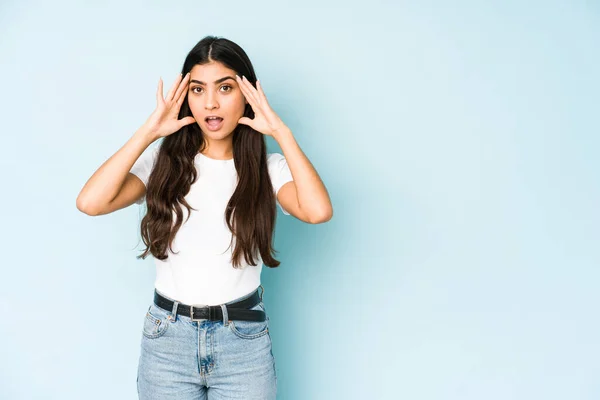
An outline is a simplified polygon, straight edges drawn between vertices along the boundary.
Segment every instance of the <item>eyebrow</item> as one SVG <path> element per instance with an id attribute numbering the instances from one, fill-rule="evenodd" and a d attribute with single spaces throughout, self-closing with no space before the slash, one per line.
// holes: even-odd
<path id="1" fill-rule="evenodd" d="M 225 76 L 225 77 L 218 79 L 212 83 L 217 84 L 218 84 L 228 79 L 236 80 L 233 77 L 229 76 Z M 189 83 L 196 83 L 202 85 L 206 85 L 206 83 L 204 82 L 193 79 L 189 81 L 191 82 Z"/>

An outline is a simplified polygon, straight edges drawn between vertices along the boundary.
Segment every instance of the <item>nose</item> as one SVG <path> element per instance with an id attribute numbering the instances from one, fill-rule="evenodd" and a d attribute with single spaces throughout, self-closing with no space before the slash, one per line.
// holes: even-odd
<path id="1" fill-rule="evenodd" d="M 211 110 L 217 107 L 218 105 L 216 100 L 216 96 L 209 91 L 208 90 L 206 97 L 205 109 L 210 110 Z"/>

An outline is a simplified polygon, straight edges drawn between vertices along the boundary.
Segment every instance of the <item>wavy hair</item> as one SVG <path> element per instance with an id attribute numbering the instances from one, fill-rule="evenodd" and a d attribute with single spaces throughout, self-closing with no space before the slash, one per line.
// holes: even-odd
<path id="1" fill-rule="evenodd" d="M 271 255 L 278 252 L 272 247 L 274 226 L 276 221 L 276 200 L 268 171 L 266 145 L 264 135 L 245 124 L 238 124 L 232 133 L 234 165 L 238 175 L 238 183 L 225 209 L 224 216 L 232 237 L 229 247 L 230 249 L 235 237 L 235 247 L 232 253 L 231 262 L 234 268 L 240 268 L 242 255 L 248 265 L 257 266 L 255 258 L 258 251 L 265 266 L 276 267 L 281 263 Z M 148 179 L 146 197 L 147 211 L 141 222 L 141 235 L 146 248 L 137 258 L 145 259 L 149 253 L 161 261 L 168 258 L 167 249 L 172 250 L 172 243 L 183 222 L 183 207 L 187 208 L 189 220 L 191 207 L 184 198 L 198 177 L 194 162 L 195 155 L 204 150 L 206 144 L 198 123 L 192 123 L 163 138 L 153 169 Z M 207 35 L 195 45 L 186 57 L 181 71 L 184 77 L 196 65 L 218 62 L 244 76 L 256 87 L 256 76 L 250 60 L 242 48 L 230 40 Z M 192 115 L 186 95 L 179 112 L 179 119 Z M 250 104 L 246 104 L 243 117 L 255 118 Z"/>

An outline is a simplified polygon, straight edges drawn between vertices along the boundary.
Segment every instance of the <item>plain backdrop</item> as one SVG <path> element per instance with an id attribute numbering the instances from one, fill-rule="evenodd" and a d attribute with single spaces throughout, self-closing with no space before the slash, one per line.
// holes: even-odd
<path id="1" fill-rule="evenodd" d="M 136 399 L 136 374 L 143 317 L 153 295 L 154 260 L 136 260 L 142 249 L 138 226 L 144 209 L 136 205 L 106 216 L 90 217 L 76 210 L 75 198 L 92 173 L 122 146 L 153 110 L 159 76 L 170 87 L 187 53 L 205 35 L 223 36 L 240 44 L 250 56 L 271 105 L 289 127 L 327 186 L 335 210 L 331 222 L 312 226 L 278 212 L 275 245 L 280 268 L 263 268 L 264 301 L 269 309 L 280 399 L 412 399 L 416 400 L 599 399 L 600 327 L 597 316 L 600 255 L 599 169 L 600 5 L 593 1 L 308 1 L 289 3 L 270 0 L 253 2 L 151 1 L 76 2 L 4 1 L 0 7 L 1 150 L 0 167 L 3 257 L 0 284 L 0 399 Z M 276 142 L 269 137 L 269 151 L 281 151 Z"/>

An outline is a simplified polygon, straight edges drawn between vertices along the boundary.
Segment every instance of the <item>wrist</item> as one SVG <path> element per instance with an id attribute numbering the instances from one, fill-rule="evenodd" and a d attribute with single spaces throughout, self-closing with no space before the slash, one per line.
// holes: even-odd
<path id="1" fill-rule="evenodd" d="M 283 125 L 275 130 L 272 134 L 273 138 L 277 141 L 293 135 L 290 129 L 285 125 Z"/>
<path id="2" fill-rule="evenodd" d="M 149 127 L 145 125 L 142 125 L 134 134 L 134 136 L 138 137 L 140 140 L 145 141 L 149 144 L 148 145 L 155 141 L 155 140 L 159 138 L 159 137 L 155 131 Z"/>

